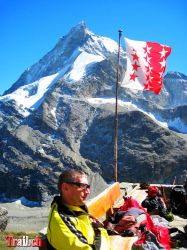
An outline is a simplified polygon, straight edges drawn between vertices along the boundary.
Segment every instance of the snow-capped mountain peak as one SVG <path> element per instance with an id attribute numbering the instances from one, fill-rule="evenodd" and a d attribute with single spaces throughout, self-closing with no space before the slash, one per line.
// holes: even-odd
<path id="1" fill-rule="evenodd" d="M 77 26 L 73 27 L 67 35 L 60 38 L 55 47 L 36 63 L 25 71 L 21 76 L 16 83 L 14 83 L 10 89 L 6 91 L 4 95 L 0 97 L 0 101 L 6 102 L 14 100 L 19 108 L 20 106 L 20 112 L 25 116 L 29 115 L 28 109 L 33 109 L 37 108 L 44 98 L 46 92 L 50 91 L 50 87 L 54 85 L 54 83 L 62 77 L 68 82 L 77 81 L 84 77 L 88 68 L 94 64 L 102 61 L 113 53 L 117 55 L 118 46 L 116 42 L 109 38 L 96 35 L 87 28 L 84 22 L 80 22 Z"/>
<path id="2" fill-rule="evenodd" d="M 46 201 L 57 192 L 56 187 L 56 177 L 63 169 L 75 167 L 90 173 L 100 172 L 106 180 L 111 182 L 113 177 L 113 171 L 111 167 L 113 163 L 113 124 L 115 116 L 115 100 L 118 47 L 115 41 L 105 37 L 97 35 L 87 29 L 84 23 L 80 23 L 65 36 L 60 39 L 54 48 L 50 51 L 38 62 L 26 70 L 14 85 L 7 91 L 5 95 L 0 97 L 0 152 L 0 174 L 1 192 L 7 196 L 16 197 L 25 196 L 28 200 Z M 175 72 L 165 77 L 163 89 L 159 95 L 147 92 L 134 93 L 124 89 L 119 82 L 118 101 L 119 114 L 118 133 L 119 137 L 118 164 L 119 181 L 123 181 L 134 182 L 146 180 L 150 183 L 171 183 L 176 175 L 178 183 L 182 183 L 183 173 L 186 169 L 187 155 L 187 144 L 186 140 L 187 126 L 186 112 L 187 108 L 187 80 L 179 73 Z M 125 53 L 121 49 L 120 66 L 120 81 L 126 69 L 126 60 Z M 179 137 L 176 131 L 181 133 Z"/>
<path id="3" fill-rule="evenodd" d="M 61 79 L 71 88 L 71 84 L 76 82 L 76 90 L 83 87 L 82 85 L 81 78 L 87 80 L 92 73 L 97 67 L 93 67 L 102 64 L 102 67 L 106 65 L 106 70 L 110 71 L 110 70 L 114 71 L 112 64 L 117 59 L 118 45 L 116 42 L 109 38 L 94 34 L 94 33 L 87 28 L 85 23 L 81 22 L 77 26 L 73 27 L 67 35 L 60 38 L 55 47 L 50 51 L 40 60 L 24 72 L 15 84 L 8 90 L 4 96 L 0 97 L 0 102 L 12 102 L 16 103 L 17 109 L 22 115 L 27 116 L 34 110 L 38 108 L 41 103 L 45 100 L 46 94 L 50 92 L 57 81 Z M 165 77 L 164 87 L 162 92 L 156 100 L 155 105 L 162 106 L 166 108 L 176 107 L 187 103 L 186 77 L 182 74 L 177 72 L 169 72 Z M 102 91 L 107 90 L 107 94 L 112 90 L 114 78 L 107 83 L 103 83 Z M 145 99 L 154 102 L 155 97 L 149 94 L 142 94 L 141 100 Z M 121 58 L 125 59 L 125 53 L 121 47 Z M 174 86 L 177 78 L 177 90 Z M 136 96 L 132 96 L 135 101 L 138 97 Z M 122 99 L 126 98 L 122 92 Z M 109 64 L 105 64 L 105 61 L 110 61 Z M 86 92 L 92 97 L 92 93 Z M 99 77 L 97 70 L 96 77 Z M 139 103 L 143 101 L 138 99 Z M 104 95 L 101 90 L 100 94 Z"/>
<path id="4" fill-rule="evenodd" d="M 86 52 L 88 54 L 97 55 L 103 57 L 103 58 L 107 57 L 112 53 L 117 53 L 117 43 L 114 41 L 112 39 L 96 35 L 90 31 L 86 26 L 84 22 L 80 22 L 77 26 L 73 27 L 67 35 L 60 38 L 60 39 L 54 48 L 45 55 L 36 63 L 24 71 L 24 72 L 16 82 L 12 86 L 9 90 L 5 91 L 4 95 L 9 94 L 14 91 L 20 87 L 34 82 L 40 79 L 40 78 L 56 74 L 64 68 L 68 64 L 73 64 L 74 61 L 82 51 Z"/>
<path id="5" fill-rule="evenodd" d="M 38 62 L 26 70 L 17 81 L 0 99 L 3 102 L 11 101 L 13 100 L 20 109 L 20 113 L 25 116 L 29 115 L 28 110 L 36 109 L 42 102 L 47 91 L 50 91 L 51 86 L 53 86 L 56 81 L 63 77 L 67 82 L 78 81 L 85 76 L 87 69 L 94 64 L 100 62 L 109 56 L 107 55 L 117 52 L 118 46 L 116 42 L 109 38 L 96 35 L 87 28 L 85 23 L 81 21 L 77 26 L 73 27 L 67 35 L 61 38 L 53 49 L 49 52 Z"/>

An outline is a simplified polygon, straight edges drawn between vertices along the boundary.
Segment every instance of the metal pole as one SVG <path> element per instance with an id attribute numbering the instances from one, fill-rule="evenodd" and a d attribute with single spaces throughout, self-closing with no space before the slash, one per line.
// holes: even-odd
<path id="1" fill-rule="evenodd" d="M 118 166 L 117 162 L 118 156 L 118 137 L 117 139 L 118 133 L 118 92 L 119 76 L 119 72 L 120 56 L 120 43 L 122 34 L 122 30 L 118 30 L 119 35 L 118 46 L 118 57 L 117 72 L 116 89 L 116 97 L 115 110 L 115 114 L 114 131 L 114 181 L 117 182 L 118 180 L 117 170 Z"/>

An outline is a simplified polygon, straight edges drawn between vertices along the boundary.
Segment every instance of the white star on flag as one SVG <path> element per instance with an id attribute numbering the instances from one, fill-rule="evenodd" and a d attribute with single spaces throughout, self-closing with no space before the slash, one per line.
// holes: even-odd
<path id="1" fill-rule="evenodd" d="M 161 54 L 161 58 L 166 56 L 167 52 L 164 48 L 164 46 L 161 52 L 158 52 Z"/>

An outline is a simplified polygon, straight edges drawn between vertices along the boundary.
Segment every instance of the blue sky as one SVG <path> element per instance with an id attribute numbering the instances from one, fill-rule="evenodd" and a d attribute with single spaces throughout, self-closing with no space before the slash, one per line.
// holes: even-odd
<path id="1" fill-rule="evenodd" d="M 186 64 L 187 54 L 187 0 L 159 0 L 155 1 L 151 0 L 134 0 L 130 1 L 124 0 L 68 0 L 0 0 L 0 8 L 1 12 L 0 19 L 0 30 L 1 34 L 0 53 L 0 95 L 12 85 L 16 81 L 26 68 L 35 63 L 50 50 L 54 47 L 60 37 L 67 34 L 71 28 L 83 20 L 91 31 L 97 34 L 109 37 L 117 41 L 118 39 L 118 29 L 123 29 L 123 36 L 136 40 L 148 41 L 161 43 L 172 47 L 172 52 L 167 61 L 167 67 L 166 71 L 177 71 L 187 75 L 187 68 Z M 121 45 L 125 46 L 123 40 Z"/>

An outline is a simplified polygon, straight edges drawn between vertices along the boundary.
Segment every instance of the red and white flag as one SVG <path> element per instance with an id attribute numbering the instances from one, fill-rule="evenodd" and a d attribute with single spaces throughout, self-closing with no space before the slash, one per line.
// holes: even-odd
<path id="1" fill-rule="evenodd" d="M 169 55 L 171 51 L 171 48 L 167 46 L 152 42 L 136 41 L 125 38 L 126 49 L 127 57 L 127 68 L 125 76 L 122 85 L 129 88 L 136 90 L 143 90 L 152 91 L 156 94 L 160 94 L 159 93 L 162 87 L 163 81 L 163 74 L 166 68 L 166 59 Z"/>

